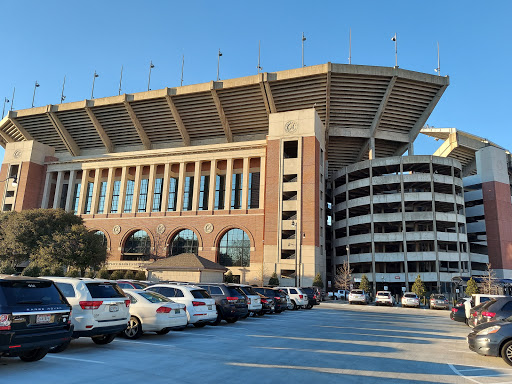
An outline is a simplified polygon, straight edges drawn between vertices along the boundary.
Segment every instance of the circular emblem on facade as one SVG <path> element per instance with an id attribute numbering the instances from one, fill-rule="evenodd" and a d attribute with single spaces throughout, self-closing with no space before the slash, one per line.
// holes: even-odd
<path id="1" fill-rule="evenodd" d="M 207 233 L 209 233 L 213 232 L 214 228 L 213 224 L 211 223 L 206 223 L 204 227 L 204 231 Z"/>
<path id="2" fill-rule="evenodd" d="M 121 228 L 120 225 L 115 225 L 112 230 L 115 235 L 116 233 L 116 235 L 120 233 L 121 232 Z"/>
<path id="3" fill-rule="evenodd" d="M 159 224 L 156 228 L 156 232 L 159 234 L 163 234 L 165 232 L 166 228 L 164 224 Z"/>
<path id="4" fill-rule="evenodd" d="M 21 150 L 18 149 L 14 151 L 13 156 L 15 158 L 20 158 L 22 154 Z"/>
<path id="5" fill-rule="evenodd" d="M 297 132 L 298 126 L 297 122 L 292 120 L 286 122 L 284 127 L 284 131 L 287 133 L 291 134 Z"/>

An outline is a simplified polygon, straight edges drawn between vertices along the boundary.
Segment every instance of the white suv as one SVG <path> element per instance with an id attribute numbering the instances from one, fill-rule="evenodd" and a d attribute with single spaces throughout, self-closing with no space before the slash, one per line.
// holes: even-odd
<path id="1" fill-rule="evenodd" d="M 390 291 L 378 291 L 376 295 L 375 302 L 375 306 L 384 305 L 394 306 L 395 300 L 393 296 Z"/>
<path id="2" fill-rule="evenodd" d="M 240 289 L 245 296 L 247 297 L 247 301 L 249 313 L 247 315 L 248 317 L 251 313 L 255 314 L 260 313 L 262 309 L 261 297 L 259 295 L 252 286 L 243 284 L 228 284 Z"/>
<path id="3" fill-rule="evenodd" d="M 359 290 L 354 290 L 350 291 L 348 298 L 349 304 L 356 303 L 368 304 L 369 300 L 368 295 L 362 290 L 357 289 Z"/>
<path id="4" fill-rule="evenodd" d="M 74 327 L 73 338 L 84 337 L 91 337 L 96 344 L 107 344 L 114 340 L 117 334 L 125 330 L 127 326 L 130 315 L 129 310 L 130 300 L 125 295 L 123 291 L 118 287 L 116 282 L 99 279 L 52 277 L 45 277 L 54 281 L 57 286 L 67 299 L 72 308 L 72 315 L 71 320 Z M 55 347 L 52 352 L 59 352 L 65 349 L 68 343 Z"/>
<path id="5" fill-rule="evenodd" d="M 299 307 L 304 308 L 308 305 L 308 297 L 306 293 L 301 290 L 301 288 L 295 287 L 275 287 L 283 291 L 288 294 L 291 302 L 291 309 L 295 310 L 299 308 Z"/>
<path id="6" fill-rule="evenodd" d="M 187 316 L 188 324 L 192 324 L 196 327 L 203 327 L 207 324 L 212 323 L 217 319 L 217 311 L 215 303 L 215 299 L 211 298 L 210 294 L 202 288 L 192 285 L 162 284 L 156 284 L 145 289 L 146 291 L 150 291 L 158 293 L 170 299 L 175 302 L 185 304 Z"/>

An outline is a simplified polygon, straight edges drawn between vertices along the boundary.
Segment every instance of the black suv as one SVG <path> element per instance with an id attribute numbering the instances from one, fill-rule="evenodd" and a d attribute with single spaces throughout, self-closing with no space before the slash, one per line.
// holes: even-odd
<path id="1" fill-rule="evenodd" d="M 239 318 L 247 317 L 248 313 L 248 306 L 245 295 L 243 293 L 238 287 L 230 286 L 223 283 L 203 283 L 199 284 L 193 284 L 208 291 L 212 298 L 215 299 L 218 315 L 217 320 L 212 324 L 217 325 L 224 319 L 229 323 L 235 323 Z"/>
<path id="2" fill-rule="evenodd" d="M 51 347 L 70 341 L 73 329 L 70 318 L 71 306 L 52 281 L 35 278 L 0 275 L 0 356 L 17 356 L 24 361 L 36 361 L 42 359 L 48 352 Z"/>
<path id="3" fill-rule="evenodd" d="M 315 290 L 311 287 L 301 287 L 300 289 L 305 293 L 307 294 L 308 298 L 308 303 L 306 307 L 306 309 L 310 309 L 313 308 L 314 305 L 319 305 L 319 301 L 317 301 L 317 298 Z"/>
<path id="4" fill-rule="evenodd" d="M 254 290 L 259 293 L 273 300 L 273 304 L 274 308 L 273 312 L 280 313 L 286 309 L 287 309 L 287 305 L 286 298 L 285 294 L 280 291 L 279 289 L 263 287 L 255 287 Z"/>

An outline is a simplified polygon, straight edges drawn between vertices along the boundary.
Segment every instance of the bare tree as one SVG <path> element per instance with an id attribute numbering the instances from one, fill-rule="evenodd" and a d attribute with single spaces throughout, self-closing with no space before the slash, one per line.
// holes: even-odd
<path id="1" fill-rule="evenodd" d="M 487 269 L 486 273 L 482 278 L 482 293 L 487 294 L 499 294 L 499 292 L 500 286 L 497 277 L 496 279 L 496 274 L 492 267 L 491 263 L 487 263 Z"/>
<path id="2" fill-rule="evenodd" d="M 350 269 L 347 261 L 344 261 L 342 266 L 338 267 L 336 277 L 335 275 L 334 282 L 334 286 L 339 289 L 350 290 L 350 288 L 352 280 L 352 275 L 353 269 Z"/>

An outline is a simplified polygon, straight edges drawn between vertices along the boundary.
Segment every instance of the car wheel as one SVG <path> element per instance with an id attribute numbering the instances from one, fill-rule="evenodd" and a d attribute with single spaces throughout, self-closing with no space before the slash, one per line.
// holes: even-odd
<path id="1" fill-rule="evenodd" d="M 173 331 L 180 331 L 178 332 L 184 331 L 187 327 L 187 325 L 179 327 L 176 328 L 172 328 Z"/>
<path id="2" fill-rule="evenodd" d="M 313 306 L 308 304 L 305 308 L 308 309 L 312 309 L 313 307 Z"/>
<path id="3" fill-rule="evenodd" d="M 258 316 L 262 316 L 266 313 L 265 312 L 263 309 L 261 310 L 255 314 Z"/>
<path id="4" fill-rule="evenodd" d="M 250 313 L 249 311 L 248 313 L 240 318 L 245 319 L 249 317 Z"/>
<path id="5" fill-rule="evenodd" d="M 206 323 L 194 323 L 193 326 L 197 328 L 201 328 L 205 327 Z"/>
<path id="6" fill-rule="evenodd" d="M 168 334 L 171 330 L 171 328 L 165 328 L 161 330 L 156 332 L 156 334 L 160 335 L 164 335 Z"/>
<path id="7" fill-rule="evenodd" d="M 276 315 L 277 314 L 280 314 L 283 310 L 275 310 Z"/>
<path id="8" fill-rule="evenodd" d="M 235 323 L 239 320 L 238 319 L 237 317 L 229 317 L 231 318 L 226 318 L 226 321 L 229 323 Z"/>
<path id="9" fill-rule="evenodd" d="M 40 360 L 48 353 L 48 349 L 44 348 L 40 348 L 29 351 L 28 351 L 18 356 L 23 361 L 28 362 L 32 362 Z"/>
<path id="10" fill-rule="evenodd" d="M 116 335 L 117 334 L 109 334 L 107 335 L 103 335 L 91 337 L 92 341 L 96 344 L 101 345 L 105 345 L 110 343 L 115 339 Z"/>
<path id="11" fill-rule="evenodd" d="M 503 359 L 507 364 L 512 366 L 512 340 L 507 342 L 502 346 L 501 351 L 501 356 Z"/>
<path id="12" fill-rule="evenodd" d="M 292 305 L 292 310 L 297 310 L 298 308 L 298 307 L 294 300 L 291 301 Z"/>
<path id="13" fill-rule="evenodd" d="M 53 353 L 59 353 L 64 351 L 65 350 L 66 350 L 70 343 L 70 341 L 63 343 L 56 346 L 50 348 L 48 352 Z"/>
<path id="14" fill-rule="evenodd" d="M 222 318 L 223 318 L 221 313 L 219 309 L 217 307 L 217 312 L 218 312 L 216 320 L 211 323 L 211 325 L 216 326 L 220 324 L 222 320 Z"/>
<path id="15" fill-rule="evenodd" d="M 137 317 L 133 316 L 131 316 L 127 327 L 124 331 L 123 333 L 126 338 L 131 339 L 137 339 L 141 337 L 143 332 L 142 330 L 142 326 L 140 321 Z"/>

